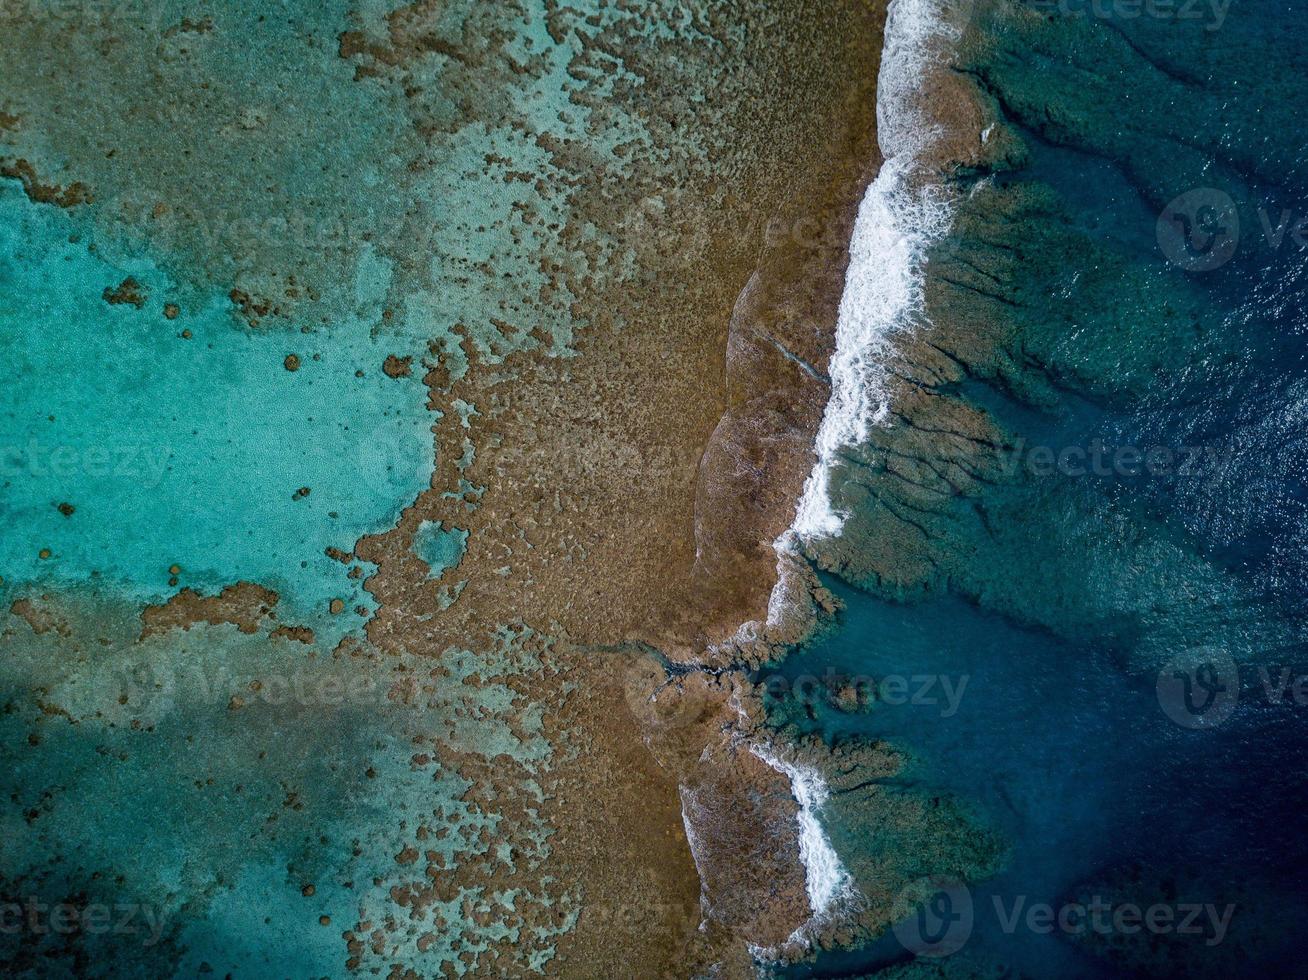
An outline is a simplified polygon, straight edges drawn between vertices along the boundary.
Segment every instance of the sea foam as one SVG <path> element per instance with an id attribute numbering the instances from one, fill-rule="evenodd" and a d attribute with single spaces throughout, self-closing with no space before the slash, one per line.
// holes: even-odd
<path id="1" fill-rule="evenodd" d="M 791 792 L 800 808 L 798 813 L 800 858 L 806 873 L 806 887 L 813 919 L 820 921 L 842 895 L 850 893 L 850 877 L 822 829 L 817 814 L 828 793 L 826 783 L 816 770 L 798 766 L 784 759 L 767 746 L 751 745 L 751 752 L 774 769 L 788 777 L 791 783 Z"/>
<path id="2" fill-rule="evenodd" d="M 866 440 L 870 426 L 881 422 L 888 412 L 884 362 L 889 337 L 895 330 L 909 328 L 923 312 L 923 262 L 928 248 L 948 231 L 953 212 L 949 193 L 929 176 L 922 159 L 924 150 L 939 131 L 923 107 L 923 79 L 939 46 L 958 39 L 940 0 L 892 0 L 888 15 L 877 94 L 877 128 L 883 164 L 860 204 L 851 239 L 849 264 L 838 314 L 835 351 L 829 364 L 832 392 L 814 444 L 817 460 L 805 485 L 792 527 L 774 543 L 778 554 L 778 579 L 769 601 L 768 626 L 778 625 L 796 601 L 790 567 L 799 543 L 841 534 L 846 516 L 832 506 L 829 476 L 841 452 Z M 846 900 L 856 900 L 857 890 L 816 816 L 829 791 L 819 772 L 785 761 L 769 748 L 756 746 L 752 750 L 761 759 L 790 778 L 794 797 L 799 804 L 800 857 L 804 865 L 812 919 L 791 938 L 800 944 Z"/>
<path id="3" fill-rule="evenodd" d="M 867 440 L 869 426 L 882 422 L 888 411 L 884 364 L 886 345 L 892 332 L 910 326 L 923 308 L 923 260 L 928 248 L 946 232 L 953 214 L 948 195 L 940 185 L 922 178 L 921 152 L 938 131 L 922 107 L 922 77 L 938 44 L 955 38 L 939 0 L 893 0 L 889 10 L 877 92 L 878 141 L 884 161 L 860 205 L 850 243 L 850 259 L 835 332 L 836 349 L 830 361 L 831 395 L 815 440 L 816 463 L 804 487 L 792 528 L 784 537 L 787 547 L 796 536 L 801 542 L 840 535 L 847 517 L 832 506 L 830 474 L 843 450 Z"/>

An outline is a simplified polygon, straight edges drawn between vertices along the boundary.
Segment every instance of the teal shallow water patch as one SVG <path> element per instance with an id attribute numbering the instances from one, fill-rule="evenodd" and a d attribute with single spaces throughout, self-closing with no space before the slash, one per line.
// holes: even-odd
<path id="1" fill-rule="evenodd" d="M 12 615 L 0 618 L 0 788 L 11 804 L 3 813 L 6 846 L 0 857 L 0 905 L 11 898 L 88 908 L 110 903 L 137 909 L 134 927 L 65 946 L 58 935 L 0 935 L 0 961 L 16 976 L 152 976 L 343 976 L 354 963 L 366 971 L 398 955 L 426 977 L 467 971 L 458 954 L 521 941 L 545 961 L 553 954 L 553 929 L 521 936 L 504 923 L 504 908 L 522 913 L 565 900 L 530 878 L 548 855 L 548 829 L 530 811 L 510 812 L 470 791 L 475 781 L 447 763 L 450 757 L 530 772 L 547 765 L 552 750 L 537 713 L 517 706 L 514 676 L 541 669 L 509 633 L 497 649 L 478 655 L 451 649 L 441 661 L 379 655 L 363 647 L 327 654 L 294 640 L 244 634 L 231 626 L 200 626 L 140 640 L 133 608 L 91 595 L 41 605 L 56 628 L 38 633 Z M 501 912 L 479 927 L 465 912 L 492 906 Z M 487 873 L 460 877 L 461 868 L 485 864 Z M 516 875 L 500 881 L 499 867 Z M 468 704 L 475 683 L 477 708 Z"/>
<path id="2" fill-rule="evenodd" d="M 57 209 L 30 204 L 15 181 L 0 184 L 0 352 L 5 380 L 0 394 L 0 513 L 9 529 L 0 543 L 0 572 L 9 583 L 41 579 L 76 582 L 95 573 L 147 597 L 164 591 L 172 564 L 182 566 L 185 585 L 212 587 L 245 578 L 286 592 L 285 601 L 309 610 L 324 609 L 331 598 L 368 601 L 341 564 L 323 554 L 328 546 L 349 551 L 359 536 L 388 526 L 429 481 L 433 460 L 432 422 L 419 379 L 387 377 L 380 368 L 387 354 L 422 353 L 415 341 L 374 337 L 362 317 L 303 333 L 250 331 L 236 322 L 230 298 L 213 295 L 203 307 L 171 310 L 173 281 L 145 258 L 108 262 L 83 239 L 85 224 Z"/>
<path id="3" fill-rule="evenodd" d="M 466 550 L 469 531 L 455 527 L 447 529 L 439 522 L 423 521 L 415 532 L 412 545 L 413 550 L 429 567 L 429 578 L 440 578 L 447 569 L 457 568 Z"/>

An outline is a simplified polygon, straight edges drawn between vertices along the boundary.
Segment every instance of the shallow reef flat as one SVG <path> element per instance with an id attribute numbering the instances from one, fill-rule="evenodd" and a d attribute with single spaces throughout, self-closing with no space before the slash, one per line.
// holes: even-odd
<path id="1" fill-rule="evenodd" d="M 948 808 L 863 785 L 898 769 L 893 752 L 869 742 L 834 749 L 757 727 L 764 716 L 746 671 L 830 616 L 835 602 L 803 563 L 776 553 L 811 466 L 855 210 L 879 164 L 874 117 L 884 9 L 880 3 L 157 3 L 74 5 L 33 1 L 0 7 L 0 335 L 8 375 L 0 399 L 4 518 L 0 689 L 5 839 L 0 894 L 7 902 L 139 909 L 133 928 L 0 936 L 0 962 L 17 975 L 391 975 L 736 976 L 885 925 L 884 903 L 820 919 L 833 882 L 816 881 L 803 772 L 828 770 L 906 835 L 902 860 L 867 872 L 884 889 L 928 866 L 991 868 L 1001 845 L 964 819 L 943 849 L 929 839 Z M 768 610 L 780 573 L 790 575 L 785 622 Z"/>

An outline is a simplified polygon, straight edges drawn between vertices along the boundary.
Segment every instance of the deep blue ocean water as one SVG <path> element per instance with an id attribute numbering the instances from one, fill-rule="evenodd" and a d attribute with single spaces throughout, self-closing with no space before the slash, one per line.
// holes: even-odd
<path id="1" fill-rule="evenodd" d="M 1004 837 L 1008 850 L 999 874 L 965 885 L 975 919 L 964 944 L 950 955 L 918 957 L 893 933 L 853 951 L 824 954 L 789 975 L 829 978 L 869 974 L 1066 976 L 1303 975 L 1303 954 L 1293 925 L 1307 913 L 1308 709 L 1277 681 L 1308 674 L 1305 426 L 1308 386 L 1304 227 L 1308 198 L 1302 123 L 1294 115 L 1308 93 L 1308 5 L 1254 0 L 1181 18 L 1176 7 L 1031 3 L 1041 18 L 1021 17 L 1015 4 L 980 5 L 967 35 L 968 65 L 1027 150 L 1020 166 L 962 180 L 979 212 L 991 193 L 1040 191 L 1056 202 L 1031 227 L 1000 228 L 1012 247 L 1059 247 L 1001 278 L 1028 320 L 1021 330 L 1044 395 L 1037 400 L 994 378 L 970 378 L 955 391 L 1033 447 L 1165 447 L 1194 465 L 1143 474 L 1139 462 L 1096 475 L 1058 470 L 988 492 L 981 505 L 1019 525 L 979 543 L 966 575 L 907 603 L 830 583 L 846 604 L 835 631 L 793 655 L 776 670 L 792 682 L 807 675 L 818 694 L 803 705 L 776 703 L 775 717 L 835 743 L 852 738 L 886 740 L 909 759 L 893 783 L 907 792 L 948 795 Z M 995 905 L 1048 903 L 1056 911 L 1095 892 L 1118 903 L 1233 906 L 1228 928 L 1181 940 L 1175 933 L 1087 939 L 1062 929 L 1007 928 Z M 1197 649 L 1234 666 L 1239 702 L 1221 721 L 1189 728 L 1169 718 L 1159 680 L 1173 673 L 1170 657 Z M 876 702 L 862 714 L 838 711 L 820 693 L 856 676 L 907 679 L 909 703 Z M 859 821 L 834 798 L 824 812 L 836 847 Z M 953 255 L 981 254 L 993 244 L 956 237 L 947 244 Z M 930 703 L 913 704 L 914 678 L 934 679 Z"/>
<path id="2" fill-rule="evenodd" d="M 972 888 L 978 918 L 966 954 L 1033 976 L 1121 976 L 1120 967 L 1097 963 L 1058 936 L 1006 930 L 992 903 L 997 895 L 1006 908 L 1019 896 L 1058 907 L 1077 885 L 1116 865 L 1143 864 L 1204 880 L 1200 902 L 1243 902 L 1249 881 L 1276 899 L 1278 919 L 1308 913 L 1308 897 L 1296 893 L 1308 853 L 1308 788 L 1300 776 L 1308 739 L 1308 718 L 1301 707 L 1271 705 L 1254 689 L 1219 732 L 1186 730 L 1165 717 L 1151 678 L 1129 679 L 1091 637 L 1076 645 L 1021 627 L 951 597 L 905 608 L 831 583 L 846 605 L 837 632 L 787 660 L 776 672 L 787 679 L 836 677 L 904 678 L 905 703 L 877 703 L 865 714 L 842 714 L 817 697 L 806 730 L 836 742 L 852 735 L 888 741 L 910 758 L 895 780 L 917 792 L 950 794 L 970 804 L 1008 840 L 1011 850 L 1003 873 Z M 860 952 L 825 955 L 792 975 L 829 977 L 857 974 L 910 956 L 892 935 Z M 1299 949 L 1292 934 L 1260 938 L 1258 964 L 1289 963 Z M 1237 908 L 1234 923 L 1244 928 L 1261 909 Z M 839 819 L 838 800 L 827 811 Z"/>

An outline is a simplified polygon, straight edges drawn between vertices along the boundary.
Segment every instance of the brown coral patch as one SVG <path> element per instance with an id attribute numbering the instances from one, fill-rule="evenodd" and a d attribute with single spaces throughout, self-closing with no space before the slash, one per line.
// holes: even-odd
<path id="1" fill-rule="evenodd" d="M 223 588 L 217 595 L 205 597 L 191 588 L 185 588 L 160 605 L 147 606 L 141 613 L 142 638 L 177 628 L 185 630 L 198 623 L 235 625 L 242 633 L 252 634 L 259 631 L 265 618 L 279 602 L 279 596 L 276 592 L 254 583 L 240 582 Z"/>
<path id="2" fill-rule="evenodd" d="M 107 304 L 114 305 L 131 305 L 139 309 L 143 308 L 146 302 L 144 287 L 134 277 L 127 277 L 116 287 L 106 287 L 103 292 L 102 297 Z"/>
<path id="3" fill-rule="evenodd" d="M 0 160 L 0 177 L 20 180 L 26 195 L 34 203 L 52 204 L 64 208 L 70 208 L 83 204 L 91 203 L 93 199 L 90 189 L 80 181 L 71 183 L 66 187 L 42 181 L 38 176 L 33 166 L 26 160 L 21 158 L 16 160 Z"/>
<path id="4" fill-rule="evenodd" d="M 571 640 L 590 643 L 647 642 L 686 663 L 733 636 L 742 622 L 764 620 L 777 572 L 773 542 L 787 527 L 812 462 L 811 443 L 830 391 L 824 374 L 842 288 L 849 228 L 864 188 L 878 164 L 873 117 L 882 14 L 877 7 L 838 4 L 820 14 L 786 3 L 772 11 L 803 70 L 779 89 L 766 84 L 775 54 L 752 40 L 737 54 L 761 74 L 696 106 L 676 91 L 622 91 L 671 146 L 696 133 L 707 148 L 671 186 L 655 161 L 632 149 L 620 163 L 543 133 L 537 141 L 577 183 L 570 199 L 577 223 L 607 229 L 635 253 L 635 276 L 608 276 L 600 253 L 592 254 L 591 271 L 556 264 L 557 285 L 575 294 L 574 316 L 586 325 L 572 342 L 579 357 L 548 357 L 543 348 L 511 350 L 490 362 L 465 329 L 461 347 L 470 368 L 457 379 L 443 350 L 425 379 L 441 417 L 433 489 L 419 497 L 392 532 L 360 540 L 355 552 L 380 568 L 365 584 L 381 605 L 368 636 L 385 649 L 399 646 L 412 626 L 406 610 L 439 606 L 438 586 L 426 581 L 407 545 L 422 520 L 469 529 L 461 598 L 439 615 L 445 635 L 471 635 L 482 622 L 514 620 L 557 625 Z M 573 24 L 583 42 L 575 70 L 593 70 L 621 51 L 629 71 L 652 80 L 664 73 L 672 51 L 643 54 L 620 27 L 594 31 Z M 407 65 L 422 38 L 400 38 L 395 16 L 388 44 L 367 56 L 374 71 Z M 467 435 L 478 452 L 466 471 L 449 449 Z M 478 508 L 450 489 L 468 484 L 487 487 Z M 631 226 L 631 216 L 657 197 L 667 202 Z M 593 248 L 579 229 L 563 236 L 585 254 Z M 461 417 L 455 403 L 476 405 L 477 416 Z"/>
<path id="5" fill-rule="evenodd" d="M 411 372 L 412 356 L 401 357 L 391 354 L 386 357 L 383 366 L 383 371 L 387 377 L 394 379 L 410 376 Z"/>
<path id="6" fill-rule="evenodd" d="M 10 613 L 24 620 L 36 635 L 43 635 L 52 631 L 61 636 L 68 636 L 69 630 L 67 622 L 49 607 L 49 596 L 43 596 L 39 602 L 26 597 L 15 599 L 10 606 Z"/>

